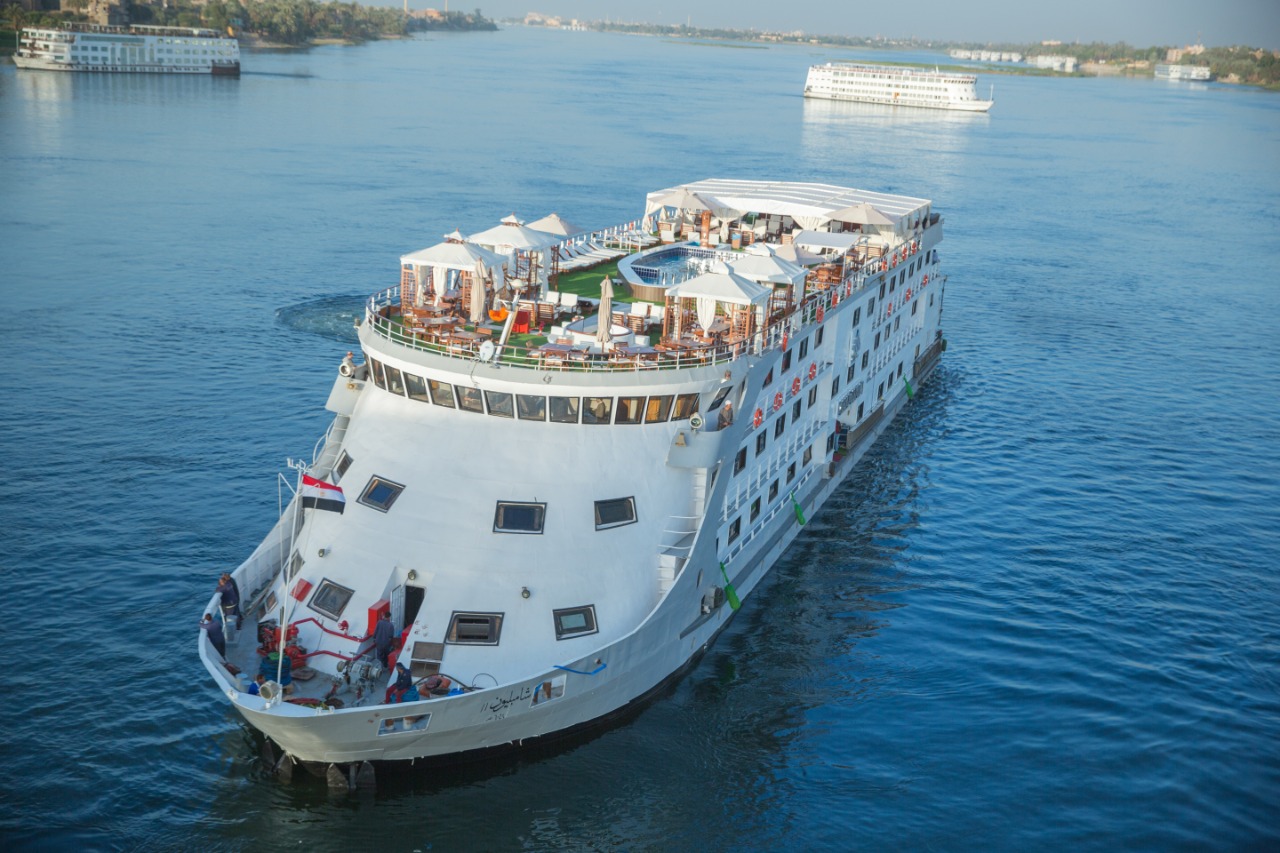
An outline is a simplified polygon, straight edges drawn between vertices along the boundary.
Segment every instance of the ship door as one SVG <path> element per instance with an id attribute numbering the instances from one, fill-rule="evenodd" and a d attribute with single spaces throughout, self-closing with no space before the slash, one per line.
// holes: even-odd
<path id="1" fill-rule="evenodd" d="M 425 589 L 419 586 L 408 585 L 404 586 L 403 625 L 408 625 L 414 622 L 423 603 L 425 596 Z"/>

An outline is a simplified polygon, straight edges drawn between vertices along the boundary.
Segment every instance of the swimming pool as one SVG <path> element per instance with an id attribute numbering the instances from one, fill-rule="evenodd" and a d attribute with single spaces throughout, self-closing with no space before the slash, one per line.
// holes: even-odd
<path id="1" fill-rule="evenodd" d="M 702 247 L 691 243 L 679 243 L 657 248 L 621 259 L 618 265 L 619 273 L 639 297 L 651 301 L 662 301 L 666 289 L 710 270 L 713 263 L 731 259 L 732 252 Z"/>

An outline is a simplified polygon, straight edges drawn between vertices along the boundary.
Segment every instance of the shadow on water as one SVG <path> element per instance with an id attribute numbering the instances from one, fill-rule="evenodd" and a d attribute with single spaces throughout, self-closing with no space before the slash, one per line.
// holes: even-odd
<path id="1" fill-rule="evenodd" d="M 317 76 L 308 71 L 282 72 L 248 71 L 241 70 L 241 77 L 263 77 L 278 78 L 301 79 L 312 79 Z"/>
<path id="2" fill-rule="evenodd" d="M 284 327 L 346 344 L 354 344 L 358 342 L 355 325 L 358 320 L 363 318 L 364 300 L 358 297 L 341 296 L 324 298 L 283 307 L 276 311 L 276 321 Z"/>

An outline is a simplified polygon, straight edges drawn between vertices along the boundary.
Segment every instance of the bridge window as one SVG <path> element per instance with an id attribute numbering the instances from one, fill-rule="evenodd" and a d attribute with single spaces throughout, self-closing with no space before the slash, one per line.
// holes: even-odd
<path id="1" fill-rule="evenodd" d="M 543 531 L 546 503 L 510 502 L 499 501 L 496 508 L 493 532 L 531 534 L 539 534 Z"/>
<path id="2" fill-rule="evenodd" d="M 593 604 L 586 606 L 554 610 L 553 614 L 557 640 L 598 633 L 597 623 Z"/>
<path id="3" fill-rule="evenodd" d="M 338 619 L 354 594 L 354 590 L 347 588 L 325 579 L 321 583 L 312 597 L 308 605 L 313 610 L 333 619 Z"/>
<path id="4" fill-rule="evenodd" d="M 595 501 L 595 530 L 601 530 L 631 524 L 637 521 L 634 497 Z"/>
<path id="5" fill-rule="evenodd" d="M 453 612 L 445 642 L 453 644 L 498 645 L 503 617 L 503 613 L 487 613 Z"/>

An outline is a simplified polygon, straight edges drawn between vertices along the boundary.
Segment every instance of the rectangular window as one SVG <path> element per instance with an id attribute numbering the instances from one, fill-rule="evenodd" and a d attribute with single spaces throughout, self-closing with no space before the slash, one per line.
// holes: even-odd
<path id="1" fill-rule="evenodd" d="M 541 396 L 517 395 L 516 399 L 518 416 L 521 419 L 541 421 L 546 421 L 546 398 Z"/>
<path id="2" fill-rule="evenodd" d="M 763 453 L 766 447 L 767 441 L 767 434 L 765 431 L 761 431 L 757 436 L 756 441 L 756 448 L 755 452 L 757 456 Z"/>
<path id="3" fill-rule="evenodd" d="M 861 362 L 861 367 L 864 369 L 868 368 L 870 351 L 863 351 Z"/>
<path id="4" fill-rule="evenodd" d="M 454 611 L 446 637 L 446 642 L 453 644 L 498 645 L 503 617 L 503 613 L 475 613 Z"/>
<path id="5" fill-rule="evenodd" d="M 793 423 L 798 423 L 799 420 L 802 413 L 802 403 L 800 400 L 796 400 L 793 404 L 792 409 L 792 419 Z"/>
<path id="6" fill-rule="evenodd" d="M 352 463 L 353 459 L 344 448 L 341 452 L 334 470 L 334 483 L 337 484 L 348 469 Z"/>
<path id="7" fill-rule="evenodd" d="M 771 368 L 765 378 L 763 382 L 763 387 L 768 387 L 772 384 L 774 376 L 773 370 Z"/>
<path id="8" fill-rule="evenodd" d="M 654 423 L 667 421 L 670 415 L 673 400 L 673 396 L 661 396 L 649 397 L 645 409 L 645 423 Z"/>
<path id="9" fill-rule="evenodd" d="M 368 360 L 370 372 L 374 379 L 376 386 L 386 391 L 386 382 L 381 363 L 371 358 Z"/>
<path id="10" fill-rule="evenodd" d="M 814 345 L 815 351 L 823 342 L 824 338 L 825 326 L 820 326 L 816 331 L 814 339 Z"/>
<path id="11" fill-rule="evenodd" d="M 404 396 L 404 385 L 400 369 L 389 366 L 385 366 L 385 372 L 388 390 L 392 393 Z"/>
<path id="12" fill-rule="evenodd" d="M 595 501 L 595 530 L 601 530 L 631 524 L 637 521 L 634 497 Z"/>
<path id="13" fill-rule="evenodd" d="M 583 399 L 582 424 L 610 424 L 612 420 L 613 397 L 588 397 Z"/>
<path id="14" fill-rule="evenodd" d="M 698 411 L 699 395 L 695 394 L 684 394 L 677 397 L 675 403 L 674 411 L 672 415 L 672 420 L 686 420 L 693 414 Z"/>
<path id="15" fill-rule="evenodd" d="M 911 312 L 913 316 L 917 313 L 918 305 L 918 299 L 912 301 Z"/>
<path id="16" fill-rule="evenodd" d="M 900 314 L 899 316 L 895 318 L 894 325 L 894 331 L 896 331 L 900 328 L 901 316 Z"/>
<path id="17" fill-rule="evenodd" d="M 728 531 L 728 543 L 731 544 L 740 536 L 741 518 L 737 517 L 730 523 Z"/>
<path id="18" fill-rule="evenodd" d="M 858 406 L 856 418 L 857 421 L 861 421 L 863 417 L 865 404 L 860 402 Z"/>
<path id="19" fill-rule="evenodd" d="M 779 481 L 775 479 L 771 484 L 768 493 L 767 501 L 772 502 L 777 498 L 779 490 Z"/>
<path id="20" fill-rule="evenodd" d="M 816 386 L 812 386 L 808 393 L 808 407 L 811 408 L 816 404 L 817 400 L 818 389 Z"/>
<path id="21" fill-rule="evenodd" d="M 752 501 L 750 508 L 750 519 L 753 523 L 758 517 L 761 510 L 761 499 L 758 497 Z"/>
<path id="22" fill-rule="evenodd" d="M 808 446 L 805 450 L 803 455 L 802 462 L 803 465 L 808 465 L 812 460 L 813 454 L 813 450 L 812 446 Z"/>
<path id="23" fill-rule="evenodd" d="M 354 590 L 339 585 L 325 578 L 321 583 L 312 597 L 308 605 L 312 609 L 333 619 L 338 619 L 354 594 Z"/>
<path id="24" fill-rule="evenodd" d="M 879 295 L 882 300 L 884 299 L 886 292 L 886 282 L 881 280 L 879 291 Z"/>
<path id="25" fill-rule="evenodd" d="M 781 367 L 781 371 L 785 373 L 790 368 L 792 360 L 792 350 L 788 349 L 784 353 Z"/>
<path id="26" fill-rule="evenodd" d="M 433 402 L 437 405 L 444 406 L 451 408 L 455 407 L 452 388 L 450 384 L 433 380 L 428 380 L 428 384 Z"/>
<path id="27" fill-rule="evenodd" d="M 411 373 L 405 372 L 404 377 L 407 393 L 410 398 L 418 401 L 429 402 L 429 397 L 424 379 Z"/>
<path id="28" fill-rule="evenodd" d="M 386 513 L 405 487 L 401 485 L 377 476 L 373 476 L 358 499 L 360 503 Z"/>
<path id="29" fill-rule="evenodd" d="M 897 368 L 897 375 L 900 379 L 903 374 L 903 362 L 900 362 Z"/>
<path id="30" fill-rule="evenodd" d="M 878 389 L 878 399 L 882 401 L 884 394 L 884 382 L 880 382 Z"/>
<path id="31" fill-rule="evenodd" d="M 868 316 L 873 316 L 875 311 L 875 298 L 873 297 L 868 300 Z"/>
<path id="32" fill-rule="evenodd" d="M 876 332 L 873 345 L 873 349 L 878 349 L 880 345 L 881 337 L 881 332 Z"/>
<path id="33" fill-rule="evenodd" d="M 851 363 L 847 371 L 847 377 L 846 381 L 852 382 L 855 376 L 856 368 L 856 364 Z"/>
<path id="34" fill-rule="evenodd" d="M 786 414 L 782 413 L 775 422 L 774 433 L 774 437 L 777 438 L 781 437 L 785 429 L 786 418 Z"/>
<path id="35" fill-rule="evenodd" d="M 464 410 L 476 413 L 484 414 L 484 409 L 481 392 L 476 388 L 459 385 L 455 385 L 454 389 L 457 397 L 458 407 Z"/>
<path id="36" fill-rule="evenodd" d="M 840 384 L 838 377 L 835 377 L 832 382 L 831 395 L 833 399 L 838 395 Z"/>
<path id="37" fill-rule="evenodd" d="M 557 640 L 594 634 L 598 631 L 593 604 L 586 606 L 553 610 L 556 635 Z"/>
<path id="38" fill-rule="evenodd" d="M 504 392 L 486 391 L 484 393 L 489 415 L 508 418 L 514 418 L 513 395 Z"/>
<path id="39" fill-rule="evenodd" d="M 725 387 L 718 392 L 713 399 L 707 411 L 714 412 L 719 408 L 721 404 L 731 391 L 731 387 Z"/>
<path id="40" fill-rule="evenodd" d="M 733 472 L 736 475 L 744 469 L 746 464 L 747 454 L 746 448 L 740 448 L 735 457 L 735 460 Z"/>
<path id="41" fill-rule="evenodd" d="M 787 483 L 790 483 L 795 478 L 796 470 L 796 464 L 793 462 L 788 466 L 786 478 Z"/>
<path id="42" fill-rule="evenodd" d="M 528 534 L 539 534 L 543 532 L 546 503 L 516 502 L 498 501 L 496 508 L 493 532 Z"/>
<path id="43" fill-rule="evenodd" d="M 618 399 L 614 423 L 619 424 L 636 424 L 640 422 L 644 412 L 644 397 L 623 397 Z"/>
<path id="44" fill-rule="evenodd" d="M 579 397 L 550 397 L 550 421 L 560 423 L 579 423 Z"/>
<path id="45" fill-rule="evenodd" d="M 806 357 L 809 347 L 809 342 L 807 338 L 801 341 L 799 351 L 799 359 L 802 360 Z"/>
<path id="46" fill-rule="evenodd" d="M 852 326 L 856 328 L 860 322 L 861 316 L 861 306 L 859 306 L 854 309 L 852 324 Z"/>

